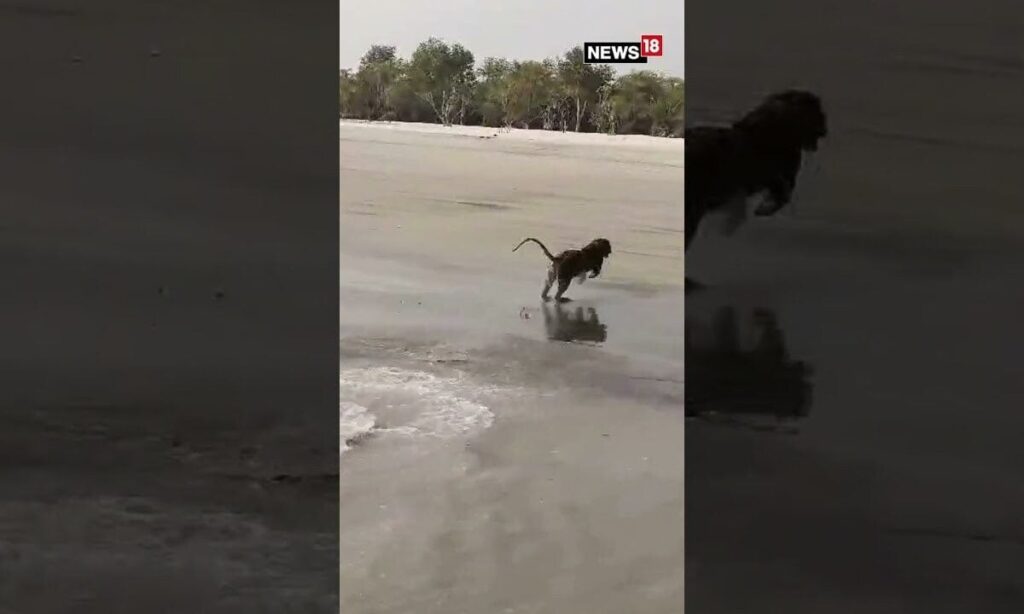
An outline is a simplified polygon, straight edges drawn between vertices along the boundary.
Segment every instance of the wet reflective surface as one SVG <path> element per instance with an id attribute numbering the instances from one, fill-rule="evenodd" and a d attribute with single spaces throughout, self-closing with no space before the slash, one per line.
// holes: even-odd
<path id="1" fill-rule="evenodd" d="M 686 348 L 686 412 L 688 416 L 715 419 L 721 416 L 774 418 L 777 426 L 806 416 L 810 409 L 813 371 L 805 362 L 793 359 L 787 349 L 784 334 L 773 311 L 761 308 L 741 312 L 736 307 L 726 306 L 717 309 L 709 323 L 696 317 L 687 317 Z"/>
<path id="2" fill-rule="evenodd" d="M 550 340 L 568 342 L 586 342 L 598 344 L 606 342 L 608 335 L 607 326 L 601 322 L 595 307 L 591 306 L 574 306 L 570 303 L 561 303 L 554 301 L 544 303 L 542 309 L 546 335 Z"/>
<path id="3" fill-rule="evenodd" d="M 689 417 L 686 430 L 687 611 L 699 612 L 937 612 L 982 611 L 1008 614 L 1024 611 L 1024 498 L 1019 433 L 1024 432 L 1024 389 L 1019 378 L 1024 335 L 1017 326 L 1024 290 L 1019 283 L 1024 263 L 1005 254 L 950 255 L 947 250 L 894 249 L 886 261 L 871 244 L 819 246 L 815 230 L 758 227 L 749 228 L 739 240 L 709 240 L 691 251 L 689 271 L 704 287 L 687 293 L 686 390 Z"/>
<path id="4" fill-rule="evenodd" d="M 645 148 L 571 146 L 555 143 L 490 139 L 342 125 L 341 321 L 341 427 L 352 443 L 341 456 L 341 610 L 347 614 L 465 613 L 656 614 L 678 610 L 683 598 L 683 385 L 683 312 L 681 143 L 661 157 Z M 510 251 L 523 237 L 537 235 L 553 250 L 579 245 L 608 231 L 616 251 L 597 278 L 569 288 L 570 303 L 542 303 L 539 294 L 548 263 L 540 251 Z M 642 206 L 622 207 L 642 192 Z M 370 207 L 376 215 L 346 215 Z"/>

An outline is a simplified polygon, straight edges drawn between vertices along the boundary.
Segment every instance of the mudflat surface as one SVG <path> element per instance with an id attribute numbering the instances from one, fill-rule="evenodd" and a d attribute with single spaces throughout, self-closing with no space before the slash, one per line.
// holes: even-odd
<path id="1" fill-rule="evenodd" d="M 352 613 L 457 612 L 668 612 L 681 608 L 683 569 L 683 397 L 682 142 L 657 139 L 593 140 L 594 135 L 479 134 L 474 130 L 341 124 L 342 430 L 349 442 L 341 457 L 341 590 L 343 611 Z M 525 236 L 536 236 L 554 250 L 580 246 L 601 235 L 612 241 L 613 253 L 600 277 L 571 287 L 567 304 L 542 303 L 539 296 L 547 261 L 536 245 L 510 251 Z"/>

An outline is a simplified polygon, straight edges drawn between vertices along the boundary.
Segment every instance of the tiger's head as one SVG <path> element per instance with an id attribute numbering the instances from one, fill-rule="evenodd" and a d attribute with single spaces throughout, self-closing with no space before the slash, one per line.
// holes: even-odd
<path id="1" fill-rule="evenodd" d="M 769 96 L 757 107 L 736 123 L 736 127 L 759 141 L 761 145 L 769 148 L 792 147 L 807 151 L 816 151 L 820 140 L 828 135 L 827 118 L 820 99 L 817 95 L 803 90 L 787 90 Z"/>

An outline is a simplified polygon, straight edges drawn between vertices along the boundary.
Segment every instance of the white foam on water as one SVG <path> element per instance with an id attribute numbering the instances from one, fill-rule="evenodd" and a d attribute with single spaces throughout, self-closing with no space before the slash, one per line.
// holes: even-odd
<path id="1" fill-rule="evenodd" d="M 340 440 L 341 452 L 348 450 L 352 443 L 370 434 L 375 429 L 377 418 L 366 407 L 347 401 L 340 401 Z"/>
<path id="2" fill-rule="evenodd" d="M 350 441 L 369 434 L 379 435 L 394 434 L 409 437 L 430 437 L 447 438 L 471 435 L 490 427 L 495 415 L 480 399 L 494 390 L 476 384 L 460 373 L 449 375 L 437 375 L 429 372 L 391 367 L 367 367 L 342 370 L 340 375 L 342 439 Z M 342 451 L 347 448 L 343 440 Z"/>

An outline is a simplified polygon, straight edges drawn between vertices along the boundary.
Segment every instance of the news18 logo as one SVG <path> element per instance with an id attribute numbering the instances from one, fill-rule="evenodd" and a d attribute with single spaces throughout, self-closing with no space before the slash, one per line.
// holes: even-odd
<path id="1" fill-rule="evenodd" d="M 647 63 L 649 57 L 661 57 L 663 53 L 663 35 L 642 35 L 639 42 L 585 42 L 583 46 L 584 50 L 584 61 L 589 64 L 602 63 Z"/>

